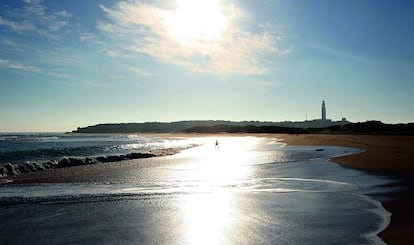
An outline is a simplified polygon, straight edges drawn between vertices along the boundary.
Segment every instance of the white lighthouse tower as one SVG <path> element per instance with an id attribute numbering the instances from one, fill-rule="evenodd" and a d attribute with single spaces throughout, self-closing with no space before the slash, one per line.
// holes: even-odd
<path id="1" fill-rule="evenodd" d="M 326 109 L 325 102 L 323 99 L 322 104 L 322 118 L 321 118 L 324 122 L 326 119 Z"/>

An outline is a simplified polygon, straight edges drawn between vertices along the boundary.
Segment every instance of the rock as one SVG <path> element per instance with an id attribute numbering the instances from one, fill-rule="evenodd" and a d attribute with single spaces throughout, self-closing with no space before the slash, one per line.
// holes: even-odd
<path id="1" fill-rule="evenodd" d="M 44 171 L 45 169 L 44 165 L 41 163 L 33 163 L 33 164 L 37 171 Z"/>
<path id="2" fill-rule="evenodd" d="M 116 155 L 112 155 L 114 156 L 107 156 L 107 161 L 110 162 L 116 162 L 124 160 L 122 157 L 123 156 Z"/>
<path id="3" fill-rule="evenodd" d="M 45 167 L 43 168 L 49 169 L 53 169 L 58 167 L 58 161 L 54 160 L 50 160 L 52 161 L 48 161 L 41 164 Z"/>
<path id="4" fill-rule="evenodd" d="M 62 159 L 58 162 L 57 167 L 62 168 L 66 167 L 70 167 L 71 166 L 71 162 L 69 158 L 64 158 Z"/>
<path id="5" fill-rule="evenodd" d="M 20 172 L 14 165 L 10 163 L 6 163 L 6 164 L 2 166 L 6 169 L 8 177 L 9 176 L 16 176 L 20 174 Z"/>
<path id="6" fill-rule="evenodd" d="M 7 171 L 5 167 L 1 166 L 0 169 L 0 178 L 5 177 L 7 177 Z"/>
<path id="7" fill-rule="evenodd" d="M 63 168 L 75 166 L 83 165 L 85 164 L 85 160 L 81 158 L 64 158 L 60 160 L 57 165 L 59 169 L 60 168 Z"/>
<path id="8" fill-rule="evenodd" d="M 41 164 L 45 170 L 48 169 L 52 168 L 51 167 L 49 164 L 49 162 L 45 162 L 41 163 Z"/>
<path id="9" fill-rule="evenodd" d="M 108 162 L 107 158 L 104 156 L 101 156 L 94 158 L 98 161 L 103 163 Z"/>
<path id="10" fill-rule="evenodd" d="M 29 168 L 29 172 L 35 172 L 37 170 L 34 164 L 35 163 L 30 162 L 26 162 L 25 164 L 24 162 L 24 165 L 28 170 Z"/>
<path id="11" fill-rule="evenodd" d="M 32 170 L 29 163 L 26 163 L 19 165 L 18 168 L 21 173 L 25 173 L 32 172 Z"/>
<path id="12" fill-rule="evenodd" d="M 145 158 L 154 157 L 155 155 L 156 154 L 146 153 L 130 153 L 126 155 L 128 159 L 136 159 Z"/>
<path id="13" fill-rule="evenodd" d="M 89 165 L 99 163 L 99 161 L 95 158 L 86 158 L 85 160 L 85 164 Z"/>
<path id="14" fill-rule="evenodd" d="M 71 166 L 76 166 L 83 165 L 85 164 L 85 160 L 81 158 L 69 158 L 69 160 L 71 164 Z"/>

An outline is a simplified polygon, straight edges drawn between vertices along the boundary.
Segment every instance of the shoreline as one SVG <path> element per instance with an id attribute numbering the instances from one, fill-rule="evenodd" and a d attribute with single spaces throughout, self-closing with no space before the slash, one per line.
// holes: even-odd
<path id="1" fill-rule="evenodd" d="M 276 138 L 280 138 L 282 143 L 289 145 L 331 145 L 361 148 L 362 152 L 357 154 L 330 158 L 330 161 L 340 164 L 346 167 L 357 169 L 373 173 L 379 173 L 394 177 L 398 180 L 392 185 L 401 189 L 387 194 L 388 200 L 381 202 L 385 209 L 391 213 L 391 223 L 382 231 L 378 235 L 382 240 L 388 244 L 414 244 L 414 238 L 411 233 L 414 229 L 414 212 L 412 208 L 414 205 L 414 181 L 411 179 L 414 174 L 414 165 L 412 161 L 414 158 L 414 136 L 385 136 L 363 135 L 351 135 L 318 134 L 314 135 L 275 135 Z"/>
<path id="2" fill-rule="evenodd" d="M 410 176 L 414 176 L 414 163 L 411 162 L 414 157 L 414 136 L 384 136 L 362 135 L 308 134 L 301 135 L 285 134 L 245 134 L 241 133 L 233 134 L 229 133 L 217 134 L 193 134 L 174 133 L 170 134 L 143 134 L 148 135 L 166 137 L 214 137 L 218 138 L 223 137 L 241 137 L 246 136 L 271 138 L 287 145 L 297 146 L 304 145 L 321 146 L 325 145 L 334 146 L 354 147 L 364 150 L 358 154 L 335 157 L 328 160 L 350 168 L 362 170 L 374 174 L 381 174 L 395 177 L 396 181 L 392 185 L 400 189 L 390 193 L 386 193 L 387 201 L 380 201 L 384 208 L 392 214 L 390 224 L 382 231 L 378 235 L 382 240 L 388 244 L 414 244 L 414 239 L 411 235 L 412 230 L 414 230 L 414 212 L 412 208 L 414 204 L 414 187 L 414 181 L 410 180 Z M 117 163 L 108 164 L 97 164 L 77 166 L 66 168 L 24 174 L 12 178 L 15 184 L 43 183 L 58 182 L 87 181 L 92 177 L 95 179 L 105 181 L 106 176 L 105 172 L 116 170 Z M 128 160 L 123 162 L 123 169 L 134 169 L 134 160 Z M 144 164 L 155 161 L 162 161 L 161 157 L 139 159 Z M 83 176 L 79 176 L 79 172 L 83 172 Z M 78 176 L 74 180 L 74 176 Z M 373 199 L 378 200 L 374 196 Z"/>

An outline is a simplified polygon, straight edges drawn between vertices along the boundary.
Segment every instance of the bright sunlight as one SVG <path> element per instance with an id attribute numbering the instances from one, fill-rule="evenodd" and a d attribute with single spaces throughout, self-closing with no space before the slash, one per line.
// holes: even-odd
<path id="1" fill-rule="evenodd" d="M 224 14 L 219 0 L 177 0 L 177 9 L 172 15 L 168 23 L 168 29 L 171 36 L 177 41 L 189 45 L 196 45 L 205 42 L 214 41 L 219 39 L 228 27 L 228 20 Z"/>

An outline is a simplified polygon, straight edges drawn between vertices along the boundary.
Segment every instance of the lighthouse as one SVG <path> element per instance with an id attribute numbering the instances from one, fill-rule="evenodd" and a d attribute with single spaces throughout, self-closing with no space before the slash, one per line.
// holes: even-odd
<path id="1" fill-rule="evenodd" d="M 322 104 L 322 115 L 321 119 L 325 121 L 326 119 L 326 109 L 325 102 L 323 99 Z"/>

